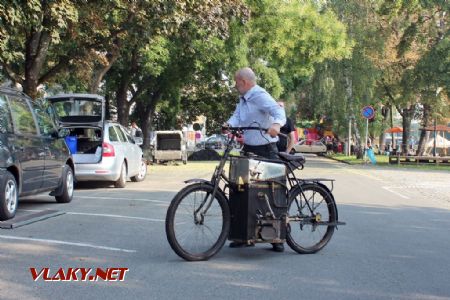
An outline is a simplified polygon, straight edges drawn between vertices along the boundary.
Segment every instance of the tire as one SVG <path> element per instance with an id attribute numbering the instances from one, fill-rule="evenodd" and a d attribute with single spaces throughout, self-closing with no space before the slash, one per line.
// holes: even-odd
<path id="1" fill-rule="evenodd" d="M 55 196 L 56 201 L 59 203 L 70 203 L 73 197 L 74 185 L 74 174 L 72 169 L 69 165 L 65 165 L 63 171 L 61 181 L 61 186 L 57 189 L 61 189 L 62 191 L 61 195 L 57 196 Z"/>
<path id="2" fill-rule="evenodd" d="M 124 188 L 126 185 L 126 181 L 127 171 L 125 162 L 123 163 L 122 163 L 120 176 L 119 177 L 117 181 L 115 181 L 114 186 L 117 188 Z"/>
<path id="3" fill-rule="evenodd" d="M 146 176 L 147 172 L 147 165 L 146 161 L 142 159 L 139 168 L 139 173 L 135 176 L 131 177 L 131 180 L 134 182 L 140 182 L 144 180 Z"/>
<path id="4" fill-rule="evenodd" d="M 307 183 L 294 188 L 290 194 L 289 199 L 289 222 L 287 230 L 287 244 L 295 251 L 301 254 L 311 254 L 320 251 L 330 240 L 334 232 L 335 226 L 337 219 L 337 211 L 335 202 L 329 192 L 325 189 L 317 184 L 311 183 Z M 306 198 L 313 211 L 312 213 L 306 204 L 305 199 Z M 319 221 L 315 218 L 320 214 L 321 218 Z"/>
<path id="5" fill-rule="evenodd" d="M 19 195 L 17 183 L 14 176 L 8 171 L 6 171 L 3 183 L 0 187 L 0 221 L 11 219 L 15 216 L 18 204 L 18 193 Z"/>
<path id="6" fill-rule="evenodd" d="M 229 205 L 225 197 L 219 189 L 216 194 L 214 199 L 202 223 L 195 222 L 194 215 L 194 211 L 199 207 L 201 200 L 206 195 L 210 195 L 213 190 L 213 186 L 203 183 L 196 183 L 183 188 L 172 200 L 167 212 L 166 219 L 166 235 L 171 248 L 182 258 L 188 261 L 198 261 L 207 260 L 216 254 L 223 246 L 228 236 L 231 221 Z"/>

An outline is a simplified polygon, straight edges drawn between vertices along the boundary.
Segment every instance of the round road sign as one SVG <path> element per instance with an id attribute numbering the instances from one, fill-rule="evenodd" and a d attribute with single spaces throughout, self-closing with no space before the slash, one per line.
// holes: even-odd
<path id="1" fill-rule="evenodd" d="M 375 113 L 374 109 L 373 107 L 369 105 L 370 106 L 365 106 L 362 110 L 362 116 L 367 119 L 372 119 L 374 117 Z"/>

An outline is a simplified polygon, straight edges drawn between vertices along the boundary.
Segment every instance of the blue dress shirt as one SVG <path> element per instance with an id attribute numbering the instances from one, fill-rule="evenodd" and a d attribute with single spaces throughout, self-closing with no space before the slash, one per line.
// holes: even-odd
<path id="1" fill-rule="evenodd" d="M 240 97 L 240 101 L 233 114 L 227 122 L 232 127 L 259 127 L 266 129 L 272 126 L 273 123 L 277 123 L 281 126 L 285 125 L 286 120 L 284 108 L 280 107 L 279 105 L 266 90 L 257 85 L 255 85 L 244 95 Z M 278 141 L 278 137 L 271 138 L 269 134 L 255 130 L 248 130 L 244 132 L 244 142 L 245 144 L 254 146 L 277 142 Z"/>

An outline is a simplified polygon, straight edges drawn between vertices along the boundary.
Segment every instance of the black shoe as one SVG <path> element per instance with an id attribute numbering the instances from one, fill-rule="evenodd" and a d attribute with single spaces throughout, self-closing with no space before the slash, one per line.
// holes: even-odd
<path id="1" fill-rule="evenodd" d="M 276 252 L 284 252 L 284 244 L 282 243 L 272 243 L 273 248 L 272 250 Z"/>
<path id="2" fill-rule="evenodd" d="M 244 242 L 231 242 L 229 245 L 230 248 L 234 248 L 251 247 L 256 245 L 253 243 L 249 243 L 251 244 Z"/>

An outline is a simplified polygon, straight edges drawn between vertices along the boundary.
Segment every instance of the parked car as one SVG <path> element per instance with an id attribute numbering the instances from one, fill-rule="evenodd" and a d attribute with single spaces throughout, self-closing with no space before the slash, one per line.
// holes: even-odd
<path id="1" fill-rule="evenodd" d="M 15 216 L 20 196 L 32 195 L 48 191 L 55 197 L 57 202 L 62 203 L 70 202 L 73 196 L 74 164 L 63 137 L 58 131 L 49 114 L 37 103 L 21 92 L 6 88 L 0 88 L 0 221 L 9 219 Z"/>
<path id="2" fill-rule="evenodd" d="M 297 153 L 314 153 L 319 155 L 323 155 L 327 152 L 327 148 L 325 144 L 324 143 L 320 141 L 308 140 L 302 140 L 295 144 L 292 151 L 290 152 Z"/>
<path id="3" fill-rule="evenodd" d="M 45 99 L 50 102 L 58 125 L 69 133 L 66 140 L 72 153 L 75 166 L 76 181 L 109 181 L 114 182 L 115 187 L 124 188 L 128 177 L 137 182 L 144 180 L 147 172 L 147 165 L 143 157 L 143 153 L 139 145 L 123 126 L 115 122 L 105 120 L 105 101 L 102 96 L 91 94 L 62 94 Z"/>
<path id="4" fill-rule="evenodd" d="M 214 134 L 209 137 L 208 137 L 203 141 L 197 144 L 197 148 L 204 149 L 221 149 L 225 146 L 227 141 L 227 137 L 226 136 L 217 134 Z"/>
<path id="5" fill-rule="evenodd" d="M 241 135 L 235 136 L 234 144 L 234 148 L 241 149 L 243 147 L 244 143 L 244 141 L 243 134 L 239 134 Z M 228 136 L 228 139 L 232 138 L 233 134 L 229 133 L 227 136 Z"/>

